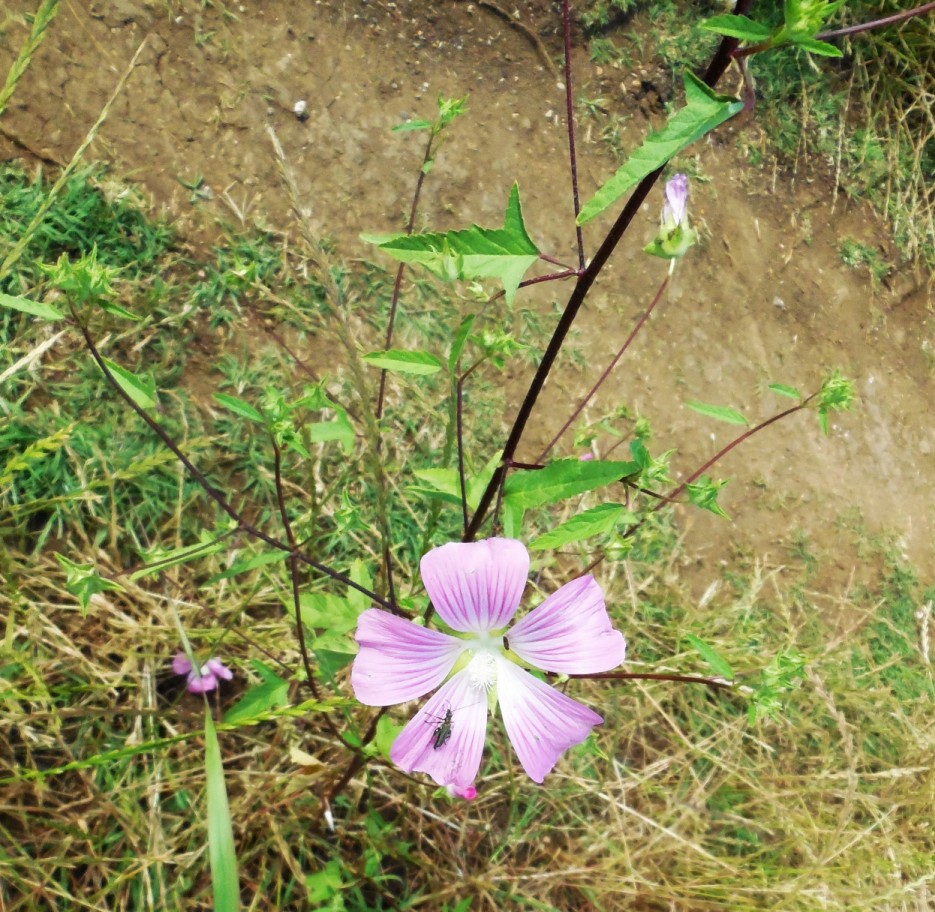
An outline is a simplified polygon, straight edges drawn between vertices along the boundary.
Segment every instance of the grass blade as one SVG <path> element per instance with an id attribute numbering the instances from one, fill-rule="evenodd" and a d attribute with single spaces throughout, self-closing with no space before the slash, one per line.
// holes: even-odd
<path id="1" fill-rule="evenodd" d="M 219 743 L 210 710 L 206 710 L 205 723 L 205 764 L 207 795 L 207 823 L 209 855 L 215 912 L 240 912 L 240 896 L 237 861 Z"/>

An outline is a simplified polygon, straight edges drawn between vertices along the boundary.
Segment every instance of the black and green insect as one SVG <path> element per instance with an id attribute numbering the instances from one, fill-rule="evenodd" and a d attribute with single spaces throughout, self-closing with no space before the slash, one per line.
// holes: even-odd
<path id="1" fill-rule="evenodd" d="M 445 712 L 444 716 L 440 720 L 440 724 L 434 729 L 432 737 L 432 746 L 434 750 L 438 750 L 444 746 L 450 738 L 452 734 L 452 710 L 449 706 Z M 434 720 L 439 720 L 439 717 L 434 717 Z"/>

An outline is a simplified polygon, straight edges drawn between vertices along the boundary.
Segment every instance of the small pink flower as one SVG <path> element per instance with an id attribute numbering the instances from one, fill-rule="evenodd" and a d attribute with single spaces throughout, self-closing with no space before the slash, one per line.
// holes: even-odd
<path id="1" fill-rule="evenodd" d="M 667 182 L 665 188 L 666 202 L 664 203 L 662 219 L 664 224 L 673 227 L 681 226 L 686 220 L 689 186 L 688 177 L 683 173 L 677 173 Z"/>
<path id="2" fill-rule="evenodd" d="M 172 662 L 173 671 L 180 675 L 187 675 L 187 688 L 190 693 L 201 694 L 215 690 L 218 686 L 220 679 L 231 680 L 234 674 L 221 661 L 215 658 L 211 658 L 198 670 L 194 668 L 188 658 L 182 653 L 177 653 Z"/>
<path id="3" fill-rule="evenodd" d="M 351 683 L 358 700 L 365 705 L 384 706 L 414 700 L 438 688 L 398 736 L 391 749 L 391 759 L 404 770 L 424 772 L 457 795 L 472 792 L 481 761 L 489 710 L 499 705 L 506 732 L 527 775 L 540 784 L 566 749 L 583 741 L 602 717 L 522 669 L 520 662 L 559 674 L 586 674 L 607 671 L 625 660 L 625 638 L 610 624 L 600 587 L 590 575 L 570 581 L 506 632 L 521 600 L 530 566 L 526 547 L 517 540 L 496 538 L 474 543 L 450 543 L 424 554 L 421 563 L 422 580 L 439 616 L 458 636 L 426 628 L 379 609 L 369 609 L 360 616 L 355 638 L 361 647 L 352 667 Z"/>

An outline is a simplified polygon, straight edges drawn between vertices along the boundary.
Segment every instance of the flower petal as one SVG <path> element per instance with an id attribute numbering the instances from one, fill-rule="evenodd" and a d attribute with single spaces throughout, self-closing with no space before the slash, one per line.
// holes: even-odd
<path id="1" fill-rule="evenodd" d="M 601 586 L 589 575 L 571 581 L 559 589 L 509 630 L 507 636 L 509 648 L 529 664 L 548 671 L 567 674 L 591 674 L 610 670 L 625 661 L 626 642 L 622 634 L 614 629 L 607 613 Z"/>
<path id="2" fill-rule="evenodd" d="M 217 686 L 217 680 L 213 674 L 200 674 L 193 670 L 189 675 L 187 683 L 187 688 L 190 693 L 195 694 L 203 694 L 215 690 Z"/>
<path id="3" fill-rule="evenodd" d="M 522 766 L 531 779 L 540 784 L 566 749 L 585 740 L 593 726 L 602 723 L 602 717 L 534 677 L 508 660 L 501 658 L 498 662 L 498 697 L 505 728 Z"/>
<path id="4" fill-rule="evenodd" d="M 426 772 L 439 785 L 452 787 L 458 792 L 467 792 L 472 787 L 480 766 L 487 725 L 487 701 L 485 693 L 472 684 L 469 669 L 463 669 L 442 686 L 409 722 L 394 742 L 390 754 L 394 763 L 407 772 Z"/>
<path id="5" fill-rule="evenodd" d="M 180 675 L 189 673 L 192 669 L 192 664 L 184 653 L 179 652 L 174 657 L 172 663 L 173 672 Z"/>
<path id="6" fill-rule="evenodd" d="M 421 574 L 430 598 L 442 619 L 454 629 L 463 632 L 484 633 L 505 626 L 516 611 L 526 584 L 529 568 L 528 552 L 522 543 L 514 539 L 493 538 L 474 543 L 449 543 L 426 553 L 421 560 Z"/>
<path id="7" fill-rule="evenodd" d="M 351 681 L 356 698 L 365 705 L 384 706 L 413 700 L 436 688 L 450 672 L 465 644 L 452 636 L 420 626 L 380 609 L 368 609 L 359 616 L 356 637 L 360 649 L 352 666 Z"/>
<path id="8" fill-rule="evenodd" d="M 230 680 L 233 678 L 233 672 L 229 669 L 219 660 L 215 658 L 210 658 L 202 669 L 202 675 L 210 674 L 219 679 Z"/>

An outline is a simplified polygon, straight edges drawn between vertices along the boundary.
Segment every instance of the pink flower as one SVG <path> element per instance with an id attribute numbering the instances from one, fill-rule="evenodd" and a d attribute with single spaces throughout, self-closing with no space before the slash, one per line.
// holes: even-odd
<path id="1" fill-rule="evenodd" d="M 540 784 L 566 749 L 585 740 L 602 717 L 520 668 L 520 662 L 559 674 L 586 674 L 607 671 L 625 660 L 625 638 L 611 626 L 600 587 L 590 575 L 569 582 L 505 632 L 521 600 L 529 569 L 529 556 L 521 541 L 496 538 L 474 543 L 450 543 L 426 553 L 421 562 L 422 579 L 439 616 L 457 635 L 426 628 L 375 608 L 361 614 L 355 636 L 360 646 L 350 677 L 357 700 L 366 705 L 385 706 L 416 699 L 438 688 L 398 736 L 391 749 L 392 760 L 405 771 L 423 771 L 454 793 L 469 793 L 479 770 L 489 713 L 498 703 L 506 731 L 525 772 Z"/>
<path id="2" fill-rule="evenodd" d="M 689 189 L 688 177 L 683 173 L 677 173 L 666 183 L 665 190 L 666 200 L 664 204 L 662 218 L 664 224 L 673 227 L 682 225 L 686 218 Z"/>
<path id="3" fill-rule="evenodd" d="M 180 675 L 187 675 L 187 688 L 190 693 L 200 694 L 215 690 L 218 686 L 220 679 L 231 680 L 234 674 L 221 661 L 215 658 L 210 658 L 199 670 L 194 668 L 188 658 L 182 653 L 177 653 L 172 662 L 173 671 Z"/>

